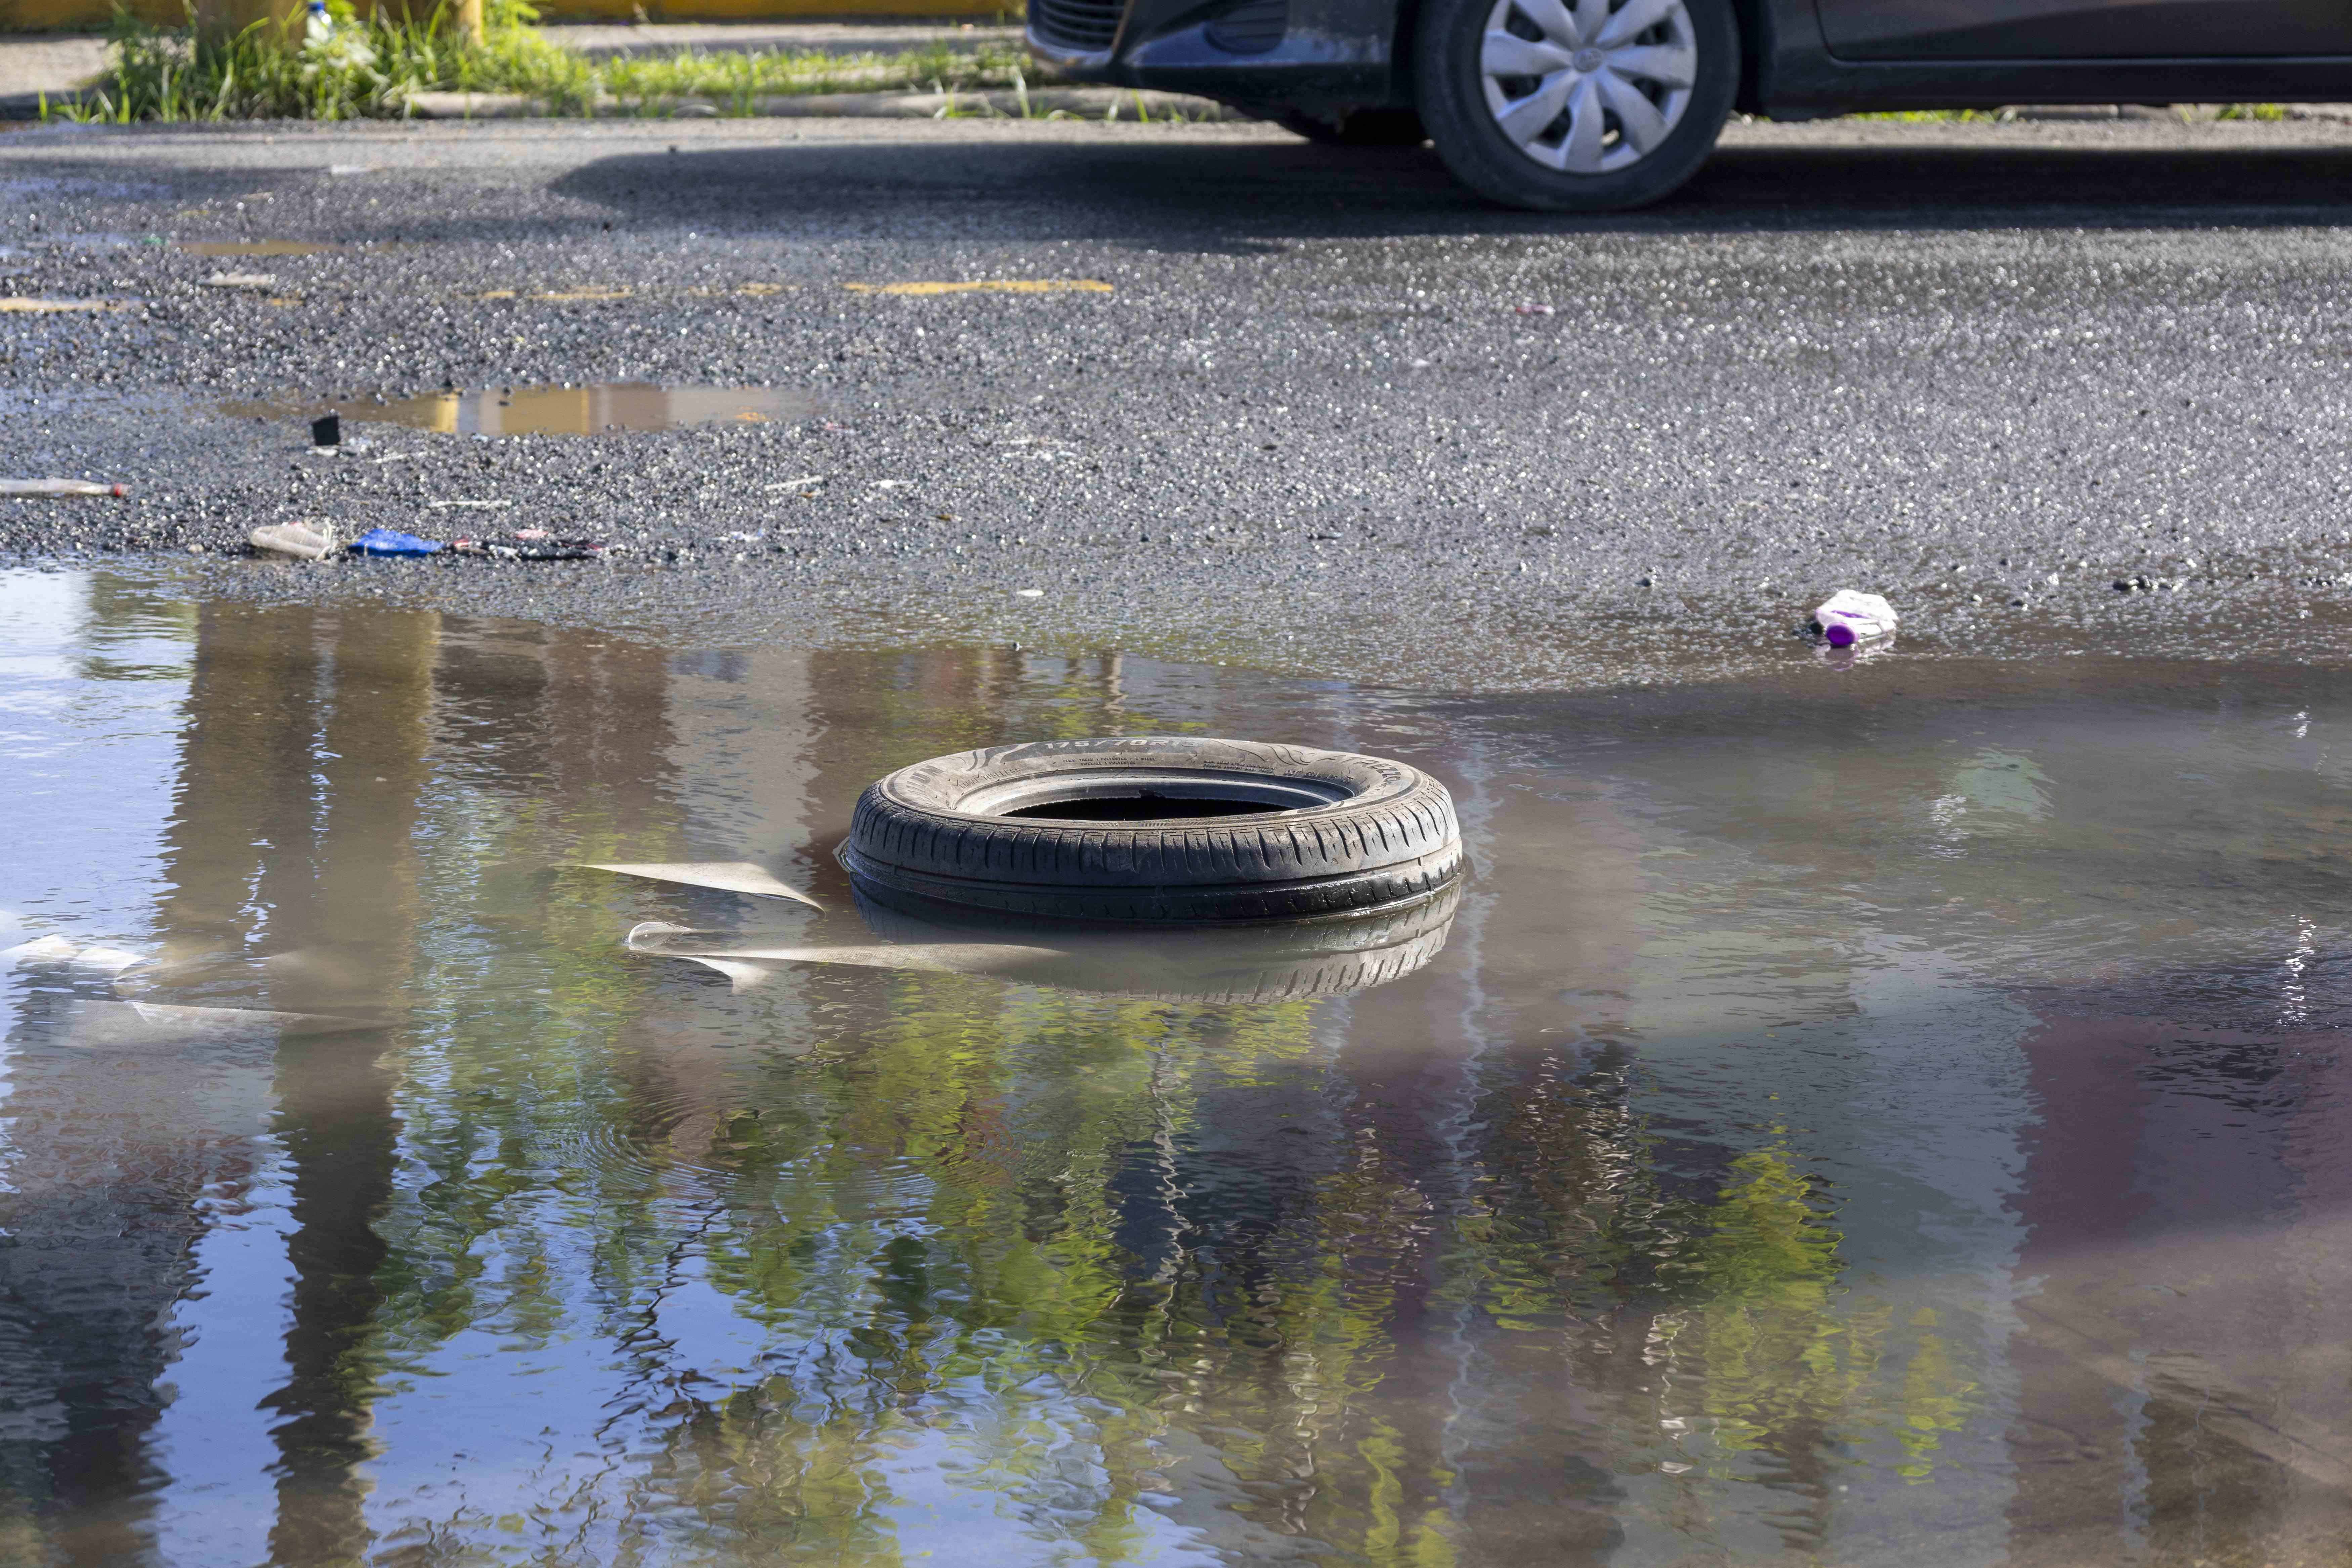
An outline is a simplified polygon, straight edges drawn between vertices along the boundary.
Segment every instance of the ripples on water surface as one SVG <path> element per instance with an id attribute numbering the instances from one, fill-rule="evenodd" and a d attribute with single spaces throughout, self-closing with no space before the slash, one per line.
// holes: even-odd
<path id="1" fill-rule="evenodd" d="M 1750 688 L 1550 700 L 1426 698 L 1113 657 L 703 649 L 400 612 L 187 604 L 135 577 L 0 576 L 1 944 L 49 937 L 7 975 L 0 1237 L 0 1559 L 58 1563 L 2341 1563 L 2352 1545 L 2343 837 L 2352 693 L 2332 674 L 2175 667 L 1804 666 Z M 1391 753 L 1436 771 L 1457 794 L 1477 868 L 1450 926 L 1371 989 L 1170 978 L 1181 964 L 971 973 L 778 960 L 746 976 L 622 942 L 643 921 L 744 946 L 877 944 L 829 856 L 862 784 L 906 761 L 982 742 L 1124 731 L 1243 734 Z M 574 862 L 759 861 L 826 910 L 581 870 Z"/>

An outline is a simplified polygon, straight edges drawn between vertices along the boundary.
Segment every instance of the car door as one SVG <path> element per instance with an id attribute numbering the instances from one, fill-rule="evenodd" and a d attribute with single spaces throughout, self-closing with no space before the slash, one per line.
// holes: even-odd
<path id="1" fill-rule="evenodd" d="M 2352 0 L 1816 0 L 1827 42 L 1833 56 L 1854 60 L 2118 59 L 2352 56 Z"/>

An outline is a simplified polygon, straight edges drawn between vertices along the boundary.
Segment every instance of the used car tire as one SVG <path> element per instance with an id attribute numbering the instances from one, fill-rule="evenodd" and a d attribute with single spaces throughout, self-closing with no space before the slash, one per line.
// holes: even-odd
<path id="1" fill-rule="evenodd" d="M 1410 109 L 1365 108 L 1349 110 L 1330 120 L 1302 110 L 1285 110 L 1273 114 L 1276 123 L 1304 139 L 1320 145 L 1350 148 L 1416 148 L 1427 142 L 1429 136 L 1416 111 Z"/>
<path id="2" fill-rule="evenodd" d="M 1688 180 L 1710 153 L 1737 94 L 1740 58 L 1738 27 L 1728 0 L 1429 0 L 1416 40 L 1415 77 L 1419 111 L 1442 158 L 1458 179 L 1494 202 L 1527 209 L 1568 212 L 1618 211 L 1655 202 Z"/>
<path id="3" fill-rule="evenodd" d="M 1076 920 L 1163 923 L 1315 920 L 1405 908 L 1435 896 L 1457 877 L 1464 862 L 1455 812 L 1444 784 L 1418 770 L 1384 759 L 1299 747 L 1183 737 L 1130 737 L 1018 744 L 959 753 L 905 767 L 867 786 L 838 857 L 854 879 L 877 889 L 968 908 Z"/>

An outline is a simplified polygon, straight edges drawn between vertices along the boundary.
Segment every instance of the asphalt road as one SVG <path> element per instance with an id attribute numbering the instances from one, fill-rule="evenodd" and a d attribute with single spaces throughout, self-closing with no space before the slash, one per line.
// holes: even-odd
<path id="1" fill-rule="evenodd" d="M 0 550 L 18 559 L 155 551 L 256 595 L 364 593 L 621 625 L 705 616 L 719 635 L 1101 643 L 1376 679 L 1494 688 L 1684 677 L 1804 656 L 1789 631 L 1832 588 L 1876 588 L 1906 611 L 1902 655 L 2090 652 L 2345 658 L 2352 645 L 2352 126 L 2324 122 L 1748 125 L 1671 205 L 1619 218 L 1565 221 L 1488 210 L 1454 188 L 1430 153 L 1327 152 L 1261 126 L 719 121 L 24 132 L 0 137 L 0 297 L 121 300 L 117 310 L 0 313 L 0 475 L 79 475 L 129 482 L 130 502 L 0 502 Z M 601 381 L 765 386 L 788 395 L 767 424 L 488 439 L 353 424 L 373 452 L 315 458 L 298 412 L 372 395 Z M 304 517 L 436 534 L 535 526 L 628 545 L 615 565 L 378 563 L 303 569 L 224 559 L 256 524 Z M 891 294 L 853 285 L 1081 279 L 1108 289 Z M 220 258 L 186 242 L 277 240 L 340 246 L 316 254 Z M 272 275 L 253 290 L 206 286 L 223 269 Z"/>

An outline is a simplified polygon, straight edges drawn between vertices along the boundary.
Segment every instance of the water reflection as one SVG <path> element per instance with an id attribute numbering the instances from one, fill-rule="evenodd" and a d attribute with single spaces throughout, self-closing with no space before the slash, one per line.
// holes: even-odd
<path id="1" fill-rule="evenodd" d="M 436 393 L 396 399 L 365 398 L 223 403 L 220 411 L 236 417 L 311 417 L 336 410 L 349 422 L 387 424 L 444 433 L 493 437 L 519 435 L 585 436 L 621 431 L 659 431 L 717 424 L 759 424 L 811 417 L 819 406 L 807 393 L 782 388 L 668 385 L 640 382 L 575 385 L 509 386 Z"/>
<path id="2" fill-rule="evenodd" d="M 1227 1005 L 1278 1003 L 1352 994 L 1397 981 L 1426 965 L 1442 949 L 1461 899 L 1456 886 L 1409 910 L 1335 921 L 1141 931 L 1059 921 L 985 915 L 910 899 L 893 900 L 863 887 L 854 894 L 865 933 L 842 941 L 836 921 L 780 931 L 698 931 L 652 921 L 631 930 L 625 942 L 632 952 L 688 960 L 725 974 L 738 992 L 767 984 L 790 965 L 825 964 L 985 976 L 1075 991 Z"/>
<path id="3" fill-rule="evenodd" d="M 1945 672 L 1888 665 L 1772 688 L 1502 703 L 1412 698 L 1102 656 L 667 649 L 588 632 L 371 610 L 176 605 L 126 578 L 16 577 L 1 584 L 8 798 L 42 801 L 46 831 L 0 868 L 12 935 L 141 956 L 11 969 L 0 1248 L 0 1557 L 72 1562 L 808 1562 L 1669 1563 L 1732 1559 L 1924 1563 L 2340 1560 L 2352 1542 L 2342 985 L 2346 694 L 2310 672 Z M 1013 739 L 1121 732 L 1258 733 L 1400 756 L 1446 779 L 1480 869 L 1459 900 L 1360 951 L 1404 955 L 1373 986 L 1263 982 L 1323 954 L 1077 945 L 860 909 L 830 854 L 866 782 L 909 760 Z M 371 1028 L 94 1053 L 43 1031 L 60 1008 L 133 1001 L 348 1017 Z M 748 862 L 826 907 L 618 876 L 588 866 Z M 982 945 L 1048 951 L 1014 964 L 876 966 L 824 955 Z"/>

